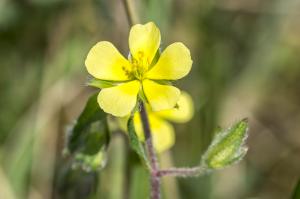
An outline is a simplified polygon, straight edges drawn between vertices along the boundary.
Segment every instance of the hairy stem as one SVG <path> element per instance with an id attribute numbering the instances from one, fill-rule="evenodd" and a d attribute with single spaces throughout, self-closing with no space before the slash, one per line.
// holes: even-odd
<path id="1" fill-rule="evenodd" d="M 155 151 L 153 146 L 151 133 L 149 121 L 146 109 L 145 110 L 145 106 L 143 102 L 141 102 L 140 107 L 140 114 L 144 132 L 146 148 L 147 148 L 148 155 L 150 160 L 151 168 L 150 174 L 151 182 L 151 199 L 159 199 L 160 197 L 160 182 L 159 167 Z"/>
<path id="2" fill-rule="evenodd" d="M 196 177 L 206 172 L 207 170 L 205 168 L 201 167 L 194 167 L 192 168 L 173 168 L 163 169 L 159 170 L 158 174 L 160 177 L 167 176 L 184 177 Z"/>
<path id="3" fill-rule="evenodd" d="M 174 168 L 164 169 L 160 170 L 153 144 L 149 120 L 145 106 L 142 101 L 140 104 L 140 114 L 143 128 L 144 132 L 145 142 L 147 151 L 150 161 L 150 172 L 151 194 L 151 199 L 160 199 L 160 185 L 161 177 L 166 176 L 188 177 L 193 176 L 198 176 L 203 173 L 204 169 L 202 167 L 186 168 Z M 128 20 L 129 25 L 131 26 L 138 23 L 138 16 L 134 6 L 133 0 L 122 0 L 123 2 L 126 13 Z"/>
<path id="4" fill-rule="evenodd" d="M 140 114 L 143 127 L 145 140 L 147 151 L 150 161 L 151 166 L 150 170 L 151 195 L 151 199 L 160 199 L 160 184 L 159 167 L 155 151 L 153 146 L 151 133 L 149 121 L 147 113 L 145 106 L 143 102 L 141 102 L 140 105 L 141 111 L 140 109 Z M 135 11 L 133 0 L 122 0 L 124 5 L 125 10 L 127 15 L 129 25 L 131 26 L 137 23 L 138 23 L 138 17 L 136 12 Z"/>

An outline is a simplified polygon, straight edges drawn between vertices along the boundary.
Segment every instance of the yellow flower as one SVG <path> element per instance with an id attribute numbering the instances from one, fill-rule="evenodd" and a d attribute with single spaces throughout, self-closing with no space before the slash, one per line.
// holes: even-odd
<path id="1" fill-rule="evenodd" d="M 175 141 L 175 135 L 173 126 L 167 121 L 170 121 L 180 123 L 184 123 L 188 121 L 192 118 L 194 112 L 193 102 L 190 96 L 186 92 L 182 92 L 175 108 L 163 111 L 153 112 L 148 108 L 148 113 L 149 119 L 152 135 L 154 147 L 158 153 L 162 152 L 168 149 L 174 145 Z M 134 118 L 134 124 L 136 132 L 140 140 L 144 142 L 144 135 L 139 113 L 135 113 Z"/>
<path id="2" fill-rule="evenodd" d="M 106 112 L 119 117 L 128 115 L 134 108 L 136 104 L 138 95 L 144 96 L 154 112 L 173 108 L 176 104 L 180 95 L 180 90 L 173 86 L 162 84 L 160 80 L 177 80 L 187 75 L 191 69 L 192 63 L 190 52 L 184 44 L 177 42 L 170 45 L 162 52 L 158 60 L 156 59 L 159 48 L 161 38 L 159 30 L 152 21 L 144 25 L 138 24 L 132 27 L 129 34 L 129 41 L 130 55 L 128 59 L 124 58 L 114 46 L 111 42 L 102 41 L 93 46 L 87 56 L 85 63 L 88 72 L 97 79 L 109 81 L 113 82 L 115 86 L 102 89 L 98 96 L 98 102 L 101 108 Z"/>

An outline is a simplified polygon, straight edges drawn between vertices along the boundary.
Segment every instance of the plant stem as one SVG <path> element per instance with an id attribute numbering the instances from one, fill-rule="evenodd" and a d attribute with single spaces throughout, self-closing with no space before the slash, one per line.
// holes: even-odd
<path id="1" fill-rule="evenodd" d="M 160 185 L 161 177 L 166 176 L 175 176 L 182 177 L 197 176 L 201 174 L 205 170 L 201 167 L 187 168 L 173 168 L 160 170 L 155 150 L 152 142 L 152 138 L 149 120 L 145 106 L 143 102 L 140 102 L 140 114 L 143 128 L 144 132 L 145 142 L 147 151 L 150 161 L 150 173 L 151 195 L 151 199 L 160 199 Z M 129 25 L 131 26 L 138 23 L 138 18 L 134 5 L 133 0 L 122 0 L 123 2 L 126 13 L 128 20 Z"/>
<path id="2" fill-rule="evenodd" d="M 145 106 L 143 102 L 141 102 L 140 105 L 141 111 L 140 109 L 140 114 L 143 127 L 146 146 L 148 155 L 150 160 L 151 168 L 150 174 L 151 192 L 151 199 L 160 199 L 160 184 L 159 167 L 155 151 L 153 146 L 151 133 L 149 120 Z M 131 26 L 137 23 L 138 23 L 138 17 L 134 7 L 133 0 L 123 0 L 124 7 L 127 15 L 129 25 Z"/>
<path id="3" fill-rule="evenodd" d="M 145 110 L 145 106 L 143 102 L 141 102 L 140 105 L 140 114 L 144 132 L 146 148 L 147 148 L 148 155 L 150 160 L 151 168 L 150 174 L 151 186 L 151 199 L 159 199 L 160 197 L 160 182 L 159 167 L 155 151 L 153 146 L 151 133 L 149 121 L 146 109 Z"/>
<path id="4" fill-rule="evenodd" d="M 196 177 L 208 171 L 205 168 L 201 167 L 194 167 L 192 168 L 173 168 L 163 169 L 159 170 L 158 174 L 160 177 L 167 176 L 185 177 Z"/>
<path id="5" fill-rule="evenodd" d="M 126 13 L 128 20 L 129 25 L 131 26 L 137 23 L 138 23 L 138 17 L 136 12 L 135 11 L 134 3 L 132 1 L 134 0 L 122 0 L 125 8 Z"/>

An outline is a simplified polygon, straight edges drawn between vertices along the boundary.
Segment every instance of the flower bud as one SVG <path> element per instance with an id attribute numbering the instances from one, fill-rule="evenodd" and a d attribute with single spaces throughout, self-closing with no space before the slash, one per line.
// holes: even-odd
<path id="1" fill-rule="evenodd" d="M 248 123 L 246 119 L 245 119 L 238 122 L 229 128 L 225 130 L 223 130 L 219 133 L 217 133 L 208 149 L 205 153 L 202 158 L 202 165 L 209 169 L 220 169 L 238 162 L 244 157 L 248 149 L 245 145 L 245 141 L 248 135 L 247 133 L 248 127 Z"/>

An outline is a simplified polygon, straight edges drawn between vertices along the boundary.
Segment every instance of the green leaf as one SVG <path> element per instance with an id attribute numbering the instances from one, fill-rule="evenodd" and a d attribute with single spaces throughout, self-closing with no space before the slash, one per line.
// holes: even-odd
<path id="1" fill-rule="evenodd" d="M 102 122 L 104 126 L 102 126 L 105 129 L 98 130 L 102 132 L 100 134 L 107 129 L 106 118 L 106 114 L 100 109 L 98 104 L 97 101 L 97 94 L 93 94 L 89 99 L 84 109 L 75 123 L 75 124 L 70 130 L 68 133 L 67 146 L 68 150 L 72 153 L 76 151 L 80 150 L 80 148 L 85 147 L 85 143 L 87 139 L 90 135 L 90 131 L 94 131 L 97 130 L 94 123 L 98 122 Z M 101 127 L 101 125 L 97 126 Z M 100 147 L 97 149 L 100 149 L 101 145 Z"/>
<path id="2" fill-rule="evenodd" d="M 107 88 L 115 86 L 118 83 L 116 82 L 109 81 L 105 80 L 102 80 L 94 78 L 92 78 L 88 80 L 87 85 L 90 86 L 98 88 Z"/>
<path id="3" fill-rule="evenodd" d="M 148 158 L 147 158 L 145 150 L 136 133 L 133 120 L 133 116 L 131 116 L 128 121 L 127 127 L 128 129 L 129 140 L 131 148 L 136 152 L 146 165 L 149 169 L 150 168 L 150 164 Z"/>
<path id="4" fill-rule="evenodd" d="M 229 128 L 225 130 L 223 130 L 215 136 L 211 144 L 208 149 L 205 153 L 202 158 L 202 162 L 203 166 L 209 168 L 214 169 L 218 169 L 226 167 L 236 163 L 240 161 L 245 155 L 248 149 L 245 145 L 245 141 L 248 135 L 247 133 L 248 127 L 248 123 L 246 119 L 245 119 L 238 122 Z"/>
<path id="5" fill-rule="evenodd" d="M 103 168 L 106 160 L 106 149 L 108 145 L 110 137 L 109 136 L 108 126 L 106 118 L 106 114 L 99 108 L 97 101 L 97 94 L 93 94 L 89 99 L 84 109 L 77 120 L 72 128 L 68 131 L 67 138 L 66 147 L 66 151 L 73 156 L 74 160 L 74 166 L 78 167 L 79 164 L 83 168 L 88 171 Z"/>
<path id="6" fill-rule="evenodd" d="M 293 193 L 292 199 L 300 199 L 300 179 L 299 179 Z"/>
<path id="7" fill-rule="evenodd" d="M 85 172 L 84 170 L 78 169 L 73 169 L 72 161 L 66 160 L 62 164 L 58 164 L 57 171 L 57 177 L 55 181 L 56 191 L 58 198 L 69 199 L 75 199 L 79 197 L 77 196 L 84 195 L 84 198 L 92 198 L 95 194 L 95 189 L 100 186 L 99 184 L 101 183 L 97 172 Z"/>
<path id="8" fill-rule="evenodd" d="M 80 168 L 88 172 L 93 171 L 95 171 L 104 168 L 104 167 L 106 164 L 106 154 L 105 147 L 101 147 L 103 148 L 97 152 L 97 153 L 93 155 L 89 155 L 82 153 L 76 153 L 74 159 L 74 160 L 72 167 L 75 168 Z"/>

